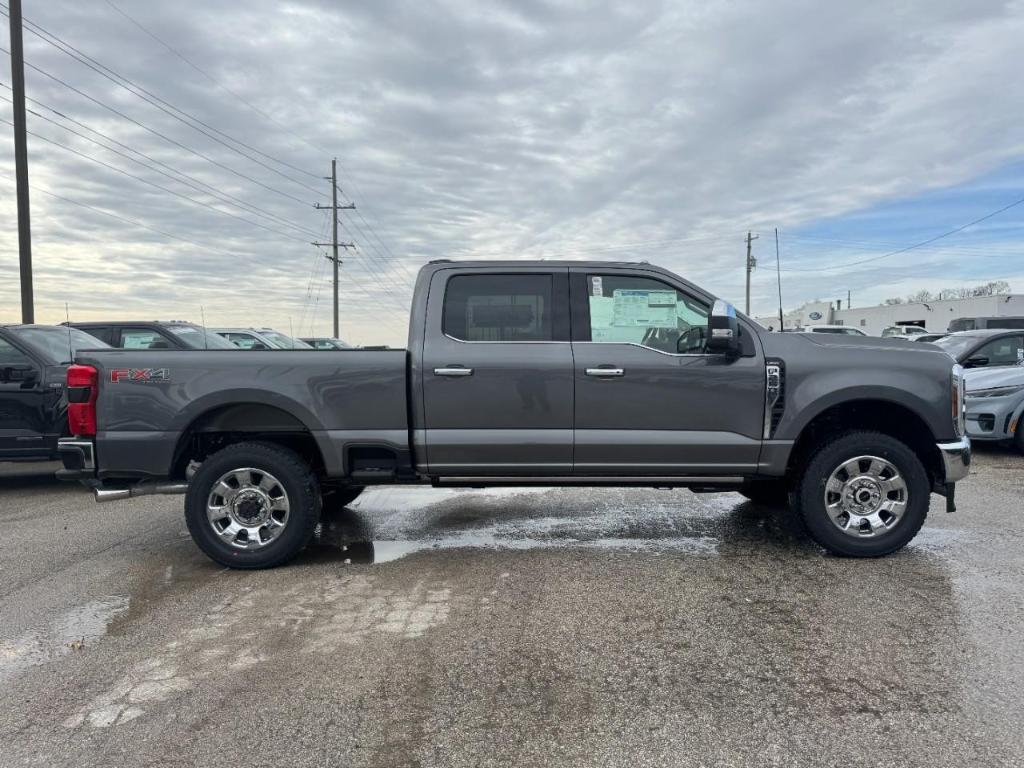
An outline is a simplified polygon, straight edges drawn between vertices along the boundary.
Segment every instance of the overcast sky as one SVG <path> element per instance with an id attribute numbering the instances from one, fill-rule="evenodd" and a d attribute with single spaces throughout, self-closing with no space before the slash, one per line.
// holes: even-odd
<path id="1" fill-rule="evenodd" d="M 785 305 L 854 294 L 855 306 L 914 291 L 1005 279 L 1024 292 L 1023 205 L 929 247 L 855 266 L 844 266 L 930 238 L 1024 197 L 1024 90 L 1019 87 L 1024 10 L 1021 2 L 622 2 L 335 2 L 111 0 L 95 2 L 24 0 L 25 17 L 108 68 L 209 126 L 204 135 L 25 31 L 29 107 L 29 144 L 38 321 L 62 321 L 67 301 L 73 318 L 206 318 L 209 325 L 266 325 L 330 335 L 329 264 L 309 241 L 329 238 L 327 215 L 312 206 L 327 201 L 330 158 L 341 165 L 340 187 L 359 213 L 342 212 L 343 238 L 359 245 L 343 265 L 342 335 L 358 343 L 404 343 L 409 294 L 416 269 L 430 258 L 564 257 L 651 261 L 670 268 L 742 307 L 744 235 L 757 232 L 753 313 L 770 314 L 776 306 L 773 228 L 780 228 Z M 0 122 L 0 322 L 20 319 L 11 127 Z M 11 121 L 10 91 L 0 86 L 0 119 Z M 44 137 L 108 164 L 101 165 L 38 138 Z M 156 189 L 113 168 L 165 187 Z M 0 83 L 11 84 L 5 62 Z"/>

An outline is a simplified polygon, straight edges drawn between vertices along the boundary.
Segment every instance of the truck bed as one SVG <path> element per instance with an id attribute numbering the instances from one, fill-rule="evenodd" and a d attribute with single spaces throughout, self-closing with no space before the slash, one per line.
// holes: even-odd
<path id="1" fill-rule="evenodd" d="M 102 465 L 100 477 L 135 476 L 166 476 L 182 439 L 193 430 L 206 428 L 229 429 L 234 425 L 252 426 L 255 421 L 269 431 L 288 431 L 299 425 L 311 433 L 322 451 L 327 475 L 344 475 L 347 444 L 380 445 L 409 452 L 406 350 L 325 352 L 321 351 L 270 351 L 98 350 L 79 353 L 77 363 L 94 366 L 99 372 L 96 449 Z"/>

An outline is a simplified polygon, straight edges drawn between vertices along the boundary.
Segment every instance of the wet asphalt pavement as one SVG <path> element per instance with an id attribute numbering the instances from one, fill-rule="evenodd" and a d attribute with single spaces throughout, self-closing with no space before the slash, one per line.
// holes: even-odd
<path id="1" fill-rule="evenodd" d="M 785 512 L 756 506 L 733 494 L 694 495 L 686 491 L 616 490 L 449 491 L 415 488 L 368 492 L 347 511 L 330 514 L 315 545 L 290 567 L 260 572 L 230 572 L 205 559 L 187 538 L 179 496 L 95 505 L 86 491 L 50 480 L 51 466 L 0 465 L 0 766 L 307 766 L 660 765 L 955 766 L 1024 765 L 1024 457 L 982 448 L 970 478 L 958 487 L 960 512 L 947 516 L 937 496 L 922 534 L 904 552 L 878 561 L 827 557 L 803 536 Z"/>

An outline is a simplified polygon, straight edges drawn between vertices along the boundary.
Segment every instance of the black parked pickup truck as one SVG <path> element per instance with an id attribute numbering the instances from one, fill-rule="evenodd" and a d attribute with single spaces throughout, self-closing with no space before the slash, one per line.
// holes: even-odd
<path id="1" fill-rule="evenodd" d="M 43 325 L 0 325 L 0 461 L 39 461 L 57 459 L 57 441 L 63 435 L 68 435 L 67 401 L 65 394 L 66 371 L 74 353 L 83 348 L 104 348 L 104 343 L 79 330 Z"/>
<path id="2" fill-rule="evenodd" d="M 94 485 L 99 499 L 184 492 L 186 521 L 196 542 L 213 560 L 248 569 L 283 563 L 308 543 L 323 507 L 347 504 L 368 485 L 423 482 L 443 486 L 547 485 L 687 487 L 697 491 L 735 489 L 755 500 L 788 499 L 816 541 L 833 552 L 856 557 L 893 553 L 913 538 L 925 520 L 932 491 L 945 495 L 952 511 L 954 483 L 967 475 L 971 446 L 964 433 L 962 370 L 936 347 L 868 337 L 770 333 L 719 299 L 665 270 L 646 264 L 569 262 L 441 262 L 424 266 L 415 286 L 407 351 L 350 351 L 341 356 L 287 351 L 222 354 L 215 351 L 108 350 L 81 353 L 68 373 L 73 437 L 60 443 L 66 474 Z"/>

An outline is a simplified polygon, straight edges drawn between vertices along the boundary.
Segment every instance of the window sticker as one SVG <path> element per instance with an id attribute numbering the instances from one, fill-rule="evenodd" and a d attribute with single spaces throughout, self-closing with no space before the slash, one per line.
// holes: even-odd
<path id="1" fill-rule="evenodd" d="M 600 297 L 603 296 L 603 278 L 600 276 L 592 276 L 591 280 L 592 284 L 592 296 Z"/>
<path id="2" fill-rule="evenodd" d="M 613 325 L 619 327 L 677 328 L 676 312 L 676 295 L 674 291 L 658 291 L 627 289 L 616 289 L 613 293 Z"/>

